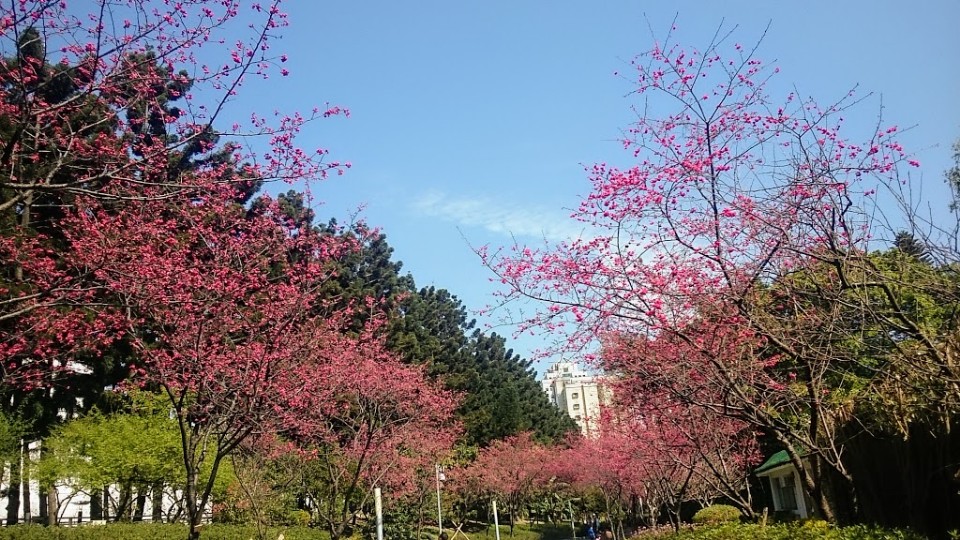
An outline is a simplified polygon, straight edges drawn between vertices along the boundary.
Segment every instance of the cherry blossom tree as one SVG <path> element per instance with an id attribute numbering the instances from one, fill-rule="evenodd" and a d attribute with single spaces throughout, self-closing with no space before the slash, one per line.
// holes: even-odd
<path id="1" fill-rule="evenodd" d="M 597 436 L 571 441 L 566 449 L 558 451 L 550 466 L 553 476 L 585 495 L 597 492 L 602 503 L 602 509 L 618 536 L 626 536 L 626 524 L 655 526 L 663 516 L 673 525 L 679 528 L 681 504 L 693 499 L 709 502 L 721 497 L 735 501 L 747 515 L 752 511 L 746 482 L 750 467 L 758 459 L 751 433 L 731 434 L 729 430 L 743 429 L 743 425 L 725 417 L 702 417 L 702 411 L 681 403 L 668 404 L 663 398 L 638 401 L 620 391 L 614 405 L 605 409 L 599 420 Z M 632 385 L 623 380 L 620 385 L 624 390 Z"/>
<path id="2" fill-rule="evenodd" d="M 699 499 L 707 503 L 721 497 L 738 506 L 745 516 L 753 515 L 753 503 L 748 480 L 751 470 L 761 459 L 756 438 L 756 431 L 750 424 L 739 419 L 698 405 L 698 385 L 703 382 L 698 373 L 671 373 L 676 377 L 695 381 L 684 388 L 686 397 L 679 399 L 672 394 L 672 389 L 663 390 L 663 382 L 658 376 L 635 365 L 636 356 L 630 344 L 611 341 L 605 344 L 604 353 L 605 365 L 622 373 L 622 378 L 612 382 L 614 401 L 606 410 L 603 420 L 605 431 L 644 439 L 657 448 L 651 452 L 660 458 L 665 458 L 691 474 L 689 491 L 699 493 Z M 676 358 L 668 357 L 661 360 L 670 364 L 679 364 Z M 620 367 L 618 361 L 628 362 L 633 368 Z"/>
<path id="3" fill-rule="evenodd" d="M 902 392 L 915 396 L 937 387 L 942 398 L 914 406 L 930 411 L 955 411 L 959 376 L 951 356 L 952 338 L 910 306 L 908 298 L 916 292 L 870 252 L 893 238 L 897 220 L 888 210 L 903 201 L 905 170 L 919 165 L 895 139 L 899 128 L 878 124 L 858 143 L 844 137 L 844 119 L 860 100 L 852 94 L 824 107 L 792 90 L 779 100 L 771 96 L 778 71 L 758 59 L 757 48 L 732 43 L 732 35 L 720 30 L 704 50 L 683 49 L 668 38 L 634 60 L 638 120 L 627 129 L 622 143 L 638 162 L 628 169 L 599 164 L 589 170 L 593 188 L 574 214 L 588 232 L 582 238 L 539 248 L 523 247 L 479 252 L 503 284 L 504 301 L 533 297 L 545 307 L 522 324 L 521 331 L 539 328 L 567 335 L 566 349 L 583 352 L 611 371 L 624 375 L 636 394 L 661 395 L 715 415 L 731 417 L 771 435 L 786 448 L 822 515 L 829 519 L 850 513 L 835 506 L 850 498 L 852 477 L 842 454 L 856 400 L 870 393 L 879 381 L 897 380 Z"/>
<path id="4" fill-rule="evenodd" d="M 598 492 L 603 509 L 618 537 L 625 537 L 623 523 L 624 517 L 629 511 L 634 500 L 647 498 L 644 473 L 647 460 L 653 457 L 644 451 L 644 439 L 630 436 L 627 432 L 617 432 L 611 429 L 603 429 L 596 438 L 582 438 L 571 441 L 568 447 L 557 452 L 550 464 L 550 471 L 558 481 L 569 485 L 584 497 Z"/>
<path id="5" fill-rule="evenodd" d="M 388 508 L 415 498 L 425 491 L 431 492 L 434 467 L 451 449 L 461 431 L 452 418 L 457 402 L 455 396 L 427 379 L 422 366 L 406 365 L 386 347 L 382 324 L 375 319 L 359 336 L 347 335 L 325 336 L 323 345 L 314 349 L 319 356 L 304 384 L 275 414 L 280 417 L 283 434 L 295 442 L 309 472 L 308 493 L 315 506 L 317 518 L 334 539 L 348 535 L 358 514 L 367 510 L 375 487 L 382 487 Z"/>
<path id="6" fill-rule="evenodd" d="M 28 359 L 4 366 L 7 381 L 26 384 L 88 347 L 103 348 L 102 341 L 77 342 L 76 336 L 95 334 L 109 342 L 111 321 L 82 310 L 64 314 L 59 306 L 97 306 L 99 289 L 85 274 L 71 273 L 58 263 L 58 251 L 67 249 L 58 230 L 58 219 L 86 198 L 109 201 L 116 208 L 133 199 L 187 197 L 213 180 L 252 187 L 273 179 L 306 180 L 322 177 L 341 164 L 325 161 L 326 150 L 306 151 L 295 145 L 296 132 L 311 118 L 340 113 L 339 107 L 318 109 L 308 116 L 294 114 L 274 120 L 254 114 L 248 126 L 236 124 L 226 133 L 214 126 L 245 79 L 267 76 L 287 58 L 271 49 L 272 39 L 287 22 L 279 2 L 247 3 L 233 0 L 166 2 L 144 0 L 102 1 L 88 15 L 65 2 L 18 2 L 0 8 L 0 162 L 0 215 L 5 228 L 0 244 L 5 271 L 0 300 L 0 322 L 20 320 L 8 329 L 0 348 L 5 358 Z M 245 149 L 235 143 L 216 147 L 222 134 L 252 142 Z M 24 363 L 37 367 L 39 355 L 47 365 L 42 369 L 22 369 Z M 241 19 L 250 27 L 247 35 L 235 31 Z"/>
<path id="7" fill-rule="evenodd" d="M 316 293 L 330 277 L 331 261 L 352 248 L 349 243 L 305 230 L 291 230 L 276 204 L 263 204 L 253 213 L 234 202 L 235 188 L 229 184 L 213 186 L 198 198 L 177 201 L 150 199 L 128 204 L 124 211 L 105 211 L 93 201 L 67 221 L 73 263 L 89 272 L 118 302 L 111 310 L 126 319 L 126 334 L 137 354 L 132 363 L 136 383 L 160 388 L 167 395 L 179 427 L 186 475 L 185 504 L 190 525 L 199 524 L 209 499 L 220 464 L 248 436 L 277 429 L 277 410 L 286 410 L 289 403 L 317 374 L 326 342 L 341 338 L 337 314 L 325 311 L 324 298 Z"/>
<path id="8" fill-rule="evenodd" d="M 73 4 L 64 1 L 14 2 L 0 7 L 0 245 L 0 367 L 5 408 L 22 409 L 32 400 L 45 409 L 39 418 L 30 418 L 26 437 L 43 437 L 56 421 L 58 406 L 74 411 L 126 375 L 129 349 L 124 342 L 129 322 L 117 297 L 70 253 L 79 211 L 121 212 L 130 201 L 189 199 L 215 183 L 231 183 L 251 189 L 266 180 L 321 177 L 337 164 L 323 162 L 325 152 L 307 153 L 294 145 L 294 135 L 309 118 L 296 115 L 269 120 L 254 116 L 249 126 L 236 125 L 229 134 L 246 140 L 263 139 L 246 150 L 231 144 L 216 147 L 221 134 L 214 125 L 245 78 L 265 76 L 286 58 L 270 49 L 271 40 L 286 21 L 278 2 L 166 2 L 107 0 Z M 242 18 L 249 24 L 247 35 L 235 28 Z M 315 112 L 313 117 L 340 112 L 335 108 Z"/>
<path id="9" fill-rule="evenodd" d="M 10 134 L 3 142 L 5 196 L 0 211 L 26 204 L 30 197 L 43 193 L 89 195 L 112 199 L 127 199 L 144 186 L 182 189 L 187 179 L 176 177 L 176 161 L 210 150 L 220 133 L 214 125 L 246 77 L 270 77 L 271 68 L 286 61 L 286 56 L 272 50 L 272 40 L 287 22 L 279 2 L 247 3 L 235 0 L 166 2 L 126 0 L 95 2 L 91 13 L 83 13 L 63 2 L 21 2 L 5 7 L 0 20 L 0 46 L 6 60 L 1 71 L 4 93 L 2 117 Z M 298 115 L 282 119 L 277 126 L 254 114 L 250 133 L 240 133 L 241 125 L 234 126 L 235 135 L 268 134 L 274 138 L 271 152 L 244 156 L 257 165 L 256 178 L 310 178 L 335 164 L 321 164 L 293 144 L 293 135 L 306 119 Z M 232 33 L 240 23 L 252 30 L 247 35 Z M 204 99 L 195 98 L 194 93 L 203 91 Z"/>
<path id="10" fill-rule="evenodd" d="M 474 491 L 476 495 L 497 498 L 510 515 L 510 528 L 512 536 L 517 515 L 534 494 L 546 487 L 551 480 L 549 450 L 535 441 L 530 433 L 522 434 L 495 441 L 481 451 L 473 463 L 457 474 L 456 489 L 462 492 Z"/>

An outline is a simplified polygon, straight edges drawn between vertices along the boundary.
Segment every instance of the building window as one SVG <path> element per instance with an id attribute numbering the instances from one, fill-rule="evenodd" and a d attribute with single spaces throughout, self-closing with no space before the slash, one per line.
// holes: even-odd
<path id="1" fill-rule="evenodd" d="M 580 404 L 573 404 L 573 410 L 579 410 L 580 408 Z"/>
<path id="2" fill-rule="evenodd" d="M 795 482 L 793 473 L 784 476 L 778 477 L 776 482 L 781 505 L 781 510 L 797 510 L 798 508 L 796 499 Z"/>
<path id="3" fill-rule="evenodd" d="M 581 415 L 576 415 L 574 419 L 578 422 L 581 421 Z"/>
<path id="4" fill-rule="evenodd" d="M 571 398 L 573 399 L 577 399 L 579 398 L 579 394 L 575 392 L 576 393 L 572 393 Z"/>

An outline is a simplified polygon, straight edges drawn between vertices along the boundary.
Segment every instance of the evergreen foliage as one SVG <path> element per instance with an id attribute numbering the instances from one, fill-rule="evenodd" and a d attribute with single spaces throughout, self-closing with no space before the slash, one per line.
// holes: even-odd
<path id="1" fill-rule="evenodd" d="M 402 262 L 392 260 L 393 250 L 382 233 L 374 233 L 359 225 L 343 231 L 333 221 L 324 227 L 331 234 L 352 235 L 363 241 L 362 248 L 340 272 L 337 294 L 345 300 L 369 297 L 384 298 L 391 311 L 388 344 L 408 362 L 426 365 L 430 374 L 443 380 L 445 387 L 463 393 L 463 401 L 457 413 L 465 429 L 465 444 L 486 446 L 490 441 L 531 430 L 542 441 L 558 441 L 577 428 L 575 422 L 550 403 L 537 380 L 531 361 L 522 358 L 507 346 L 505 338 L 494 333 L 487 334 L 477 328 L 461 301 L 449 291 L 431 286 L 417 289 L 412 275 L 402 273 Z"/>
<path id="2" fill-rule="evenodd" d="M 899 231 L 896 235 L 893 244 L 896 249 L 905 254 L 913 257 L 923 262 L 928 263 L 932 261 L 926 245 L 912 234 L 906 231 Z"/>
<path id="3" fill-rule="evenodd" d="M 315 216 L 304 196 L 292 190 L 276 198 L 292 224 L 314 226 L 327 234 L 349 237 L 360 243 L 361 248 L 354 253 L 347 254 L 324 293 L 335 305 L 344 306 L 361 302 L 366 298 L 381 299 L 391 317 L 388 327 L 388 346 L 409 363 L 425 365 L 430 375 L 443 381 L 446 387 L 464 395 L 457 415 L 464 427 L 466 444 L 485 446 L 491 441 L 531 430 L 542 441 L 559 441 L 567 434 L 576 430 L 575 422 L 550 403 L 537 380 L 531 361 L 522 358 L 508 348 L 505 337 L 480 331 L 460 300 L 449 291 L 431 286 L 417 289 L 413 275 L 403 272 L 403 262 L 393 260 L 393 249 L 387 242 L 386 235 L 360 224 L 345 227 L 332 220 L 324 224 L 314 225 Z M 370 315 L 363 310 L 357 310 L 355 326 L 359 330 Z M 255 199 L 253 208 L 261 204 Z"/>
<path id="4" fill-rule="evenodd" d="M 951 209 L 955 211 L 960 209 L 960 181 L 960 138 L 952 145 L 954 165 L 945 172 L 945 179 L 953 194 L 954 199 L 951 204 Z"/>

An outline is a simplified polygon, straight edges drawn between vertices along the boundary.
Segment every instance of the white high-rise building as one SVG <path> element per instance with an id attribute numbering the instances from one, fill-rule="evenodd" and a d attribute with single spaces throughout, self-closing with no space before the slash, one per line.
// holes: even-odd
<path id="1" fill-rule="evenodd" d="M 542 382 L 543 388 L 552 402 L 576 421 L 584 435 L 588 436 L 598 434 L 600 407 L 602 403 L 609 403 L 609 390 L 604 387 L 602 377 L 590 374 L 584 371 L 574 362 L 561 361 L 550 366 L 544 374 Z"/>

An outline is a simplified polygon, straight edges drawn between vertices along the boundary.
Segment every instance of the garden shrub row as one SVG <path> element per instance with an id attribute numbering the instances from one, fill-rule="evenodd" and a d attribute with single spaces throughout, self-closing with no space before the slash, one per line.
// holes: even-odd
<path id="1" fill-rule="evenodd" d="M 101 525 L 92 524 L 74 527 L 46 527 L 38 525 L 20 525 L 0 528 L 0 540 L 175 540 L 187 538 L 187 526 L 182 524 L 124 523 L 112 523 Z M 204 525 L 201 534 L 202 540 L 245 540 L 258 538 L 256 528 L 251 526 L 216 524 Z M 303 527 L 269 528 L 267 538 L 273 540 L 283 533 L 285 540 L 329 540 L 329 535 L 320 530 Z"/>
<path id="2" fill-rule="evenodd" d="M 926 540 L 925 537 L 909 531 L 884 529 L 863 525 L 844 527 L 837 527 L 823 521 L 810 520 L 801 522 L 761 526 L 757 524 L 727 523 L 716 525 L 706 525 L 683 530 L 678 533 L 655 534 L 657 540 Z M 641 539 L 647 535 L 640 535 Z"/>
<path id="3" fill-rule="evenodd" d="M 724 523 L 717 525 L 703 525 L 677 533 L 641 534 L 639 538 L 663 540 L 926 540 L 923 536 L 907 531 L 883 529 L 866 526 L 836 527 L 822 521 L 807 521 L 803 522 L 762 526 L 758 524 Z M 122 524 L 90 525 L 52 528 L 37 525 L 0 527 L 0 540 L 176 540 L 186 537 L 187 527 L 181 524 L 126 523 Z M 255 527 L 238 525 L 211 524 L 204 526 L 201 536 L 202 540 L 245 540 L 258 538 Z M 274 540 L 282 532 L 285 540 L 329 540 L 329 536 L 323 531 L 304 527 L 269 528 L 267 539 Z M 532 527 L 517 527 L 515 539 L 534 540 L 536 538 L 551 537 L 554 530 L 545 531 Z M 503 527 L 502 536 L 509 538 L 508 527 Z"/>

